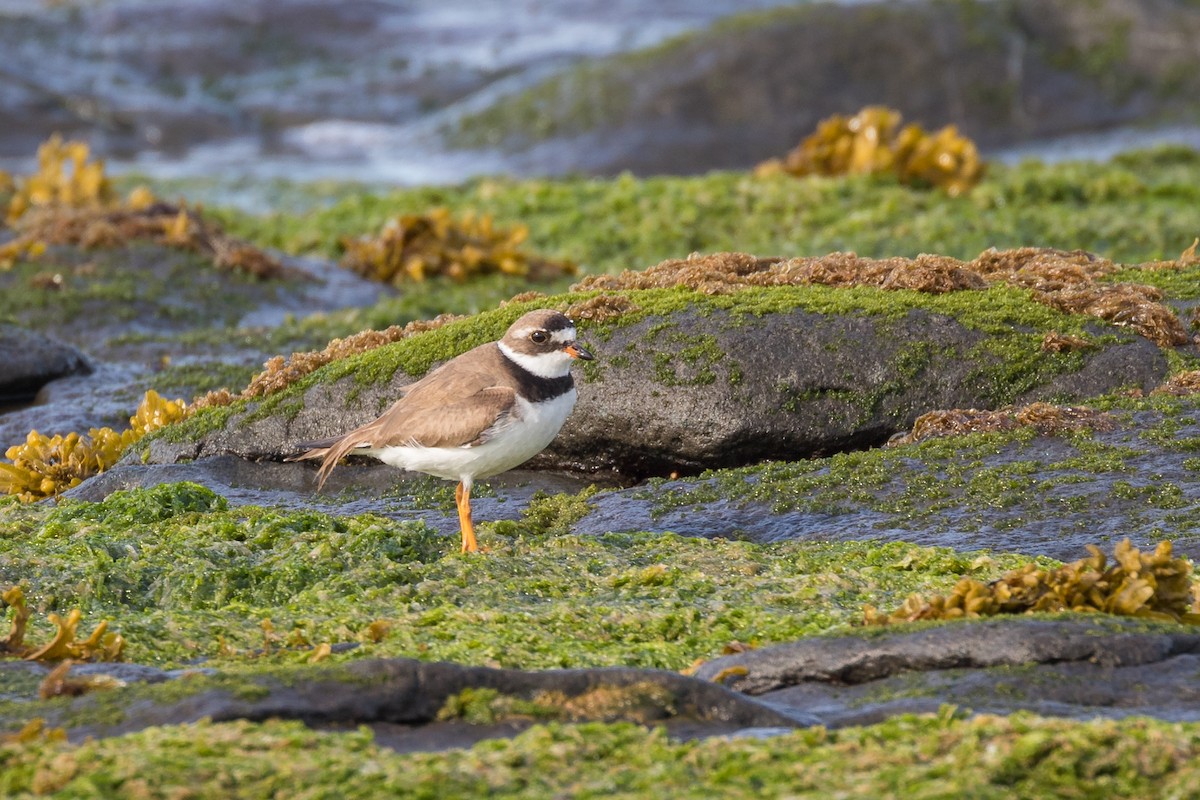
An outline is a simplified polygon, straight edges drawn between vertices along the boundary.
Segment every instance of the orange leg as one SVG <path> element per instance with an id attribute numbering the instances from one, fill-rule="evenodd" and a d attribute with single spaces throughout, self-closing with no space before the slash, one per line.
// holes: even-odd
<path id="1" fill-rule="evenodd" d="M 456 501 L 460 523 L 462 539 L 462 553 L 474 552 L 478 550 L 471 513 L 470 500 L 470 486 L 460 482 L 456 489 Z"/>

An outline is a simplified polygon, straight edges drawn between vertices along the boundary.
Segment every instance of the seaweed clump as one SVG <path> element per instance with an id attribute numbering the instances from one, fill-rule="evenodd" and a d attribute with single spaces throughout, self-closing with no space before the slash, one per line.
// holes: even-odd
<path id="1" fill-rule="evenodd" d="M 58 494 L 80 484 L 84 480 L 115 465 L 126 448 L 150 432 L 181 419 L 189 412 L 183 400 L 167 401 L 151 389 L 145 395 L 134 415 L 130 419 L 130 428 L 119 433 L 110 428 L 91 429 L 87 435 L 73 433 L 48 437 L 36 431 L 30 431 L 24 443 L 10 447 L 5 454 L 12 464 L 0 464 L 0 490 L 11 495 L 17 495 L 22 502 L 32 502 Z"/>
<path id="2" fill-rule="evenodd" d="M 923 254 L 914 258 L 896 257 L 876 259 L 840 252 L 817 257 L 763 258 L 743 253 L 694 254 L 684 259 L 670 259 L 641 271 L 626 271 L 618 275 L 589 275 L 572 287 L 573 291 L 670 288 L 683 286 L 710 295 L 728 294 L 746 286 L 823 285 L 837 287 L 868 286 L 888 290 L 908 290 L 934 294 L 983 289 L 993 284 L 1005 284 L 1030 290 L 1032 299 L 1066 313 L 1086 314 L 1132 330 L 1161 346 L 1179 346 L 1191 341 L 1182 322 L 1162 300 L 1162 291 L 1150 285 L 1102 282 L 1121 267 L 1088 252 L 1028 247 L 1005 250 L 988 249 L 970 262 L 946 256 Z M 1146 271 L 1163 268 L 1160 261 L 1137 266 Z"/>
<path id="3" fill-rule="evenodd" d="M 528 277 L 533 281 L 577 273 L 577 267 L 573 262 L 551 260 L 525 253 L 520 247 L 528 235 L 527 227 L 520 225 L 509 228 L 496 227 L 490 215 L 468 214 L 457 220 L 452 219 L 447 208 L 437 208 L 426 214 L 401 215 L 387 222 L 376 237 L 344 238 L 341 243 L 344 250 L 342 266 L 369 278 L 397 285 L 438 275 L 462 282 L 473 276 L 496 273 Z"/>
<path id="4" fill-rule="evenodd" d="M 1059 406 L 1038 401 L 1018 409 L 1012 407 L 993 410 L 963 409 L 937 410 L 919 416 L 908 433 L 890 440 L 889 445 L 907 444 L 934 437 L 984 432 L 1008 431 L 1023 427 L 1032 427 L 1041 435 L 1056 435 L 1077 430 L 1103 431 L 1112 429 L 1116 422 L 1110 414 L 1085 407 Z"/>
<path id="5" fill-rule="evenodd" d="M 237 400 L 270 395 L 281 390 L 326 364 L 405 339 L 413 335 L 436 329 L 456 320 L 463 319 L 463 315 L 443 314 L 431 320 L 415 320 L 403 326 L 393 325 L 381 331 L 366 330 L 348 337 L 333 339 L 323 350 L 292 353 L 289 357 L 275 356 L 265 362 L 263 371 L 254 376 L 245 389 L 236 395 L 224 389 L 211 392 L 195 400 L 190 409 L 229 405 Z"/>
<path id="6" fill-rule="evenodd" d="M 1191 574 L 1191 564 L 1184 558 L 1173 557 L 1171 541 L 1158 543 L 1153 553 L 1142 553 L 1126 539 L 1115 546 L 1112 564 L 1096 546 L 1088 545 L 1091 556 L 1055 569 L 1040 568 L 1031 563 L 987 584 L 970 578 L 962 578 L 948 594 L 926 597 L 916 594 L 910 596 L 901 607 L 889 613 L 881 613 L 871 606 L 864 608 L 864 624 L 878 625 L 921 620 L 941 620 L 1007 614 L 1072 611 L 1105 613 L 1196 624 L 1200 622 L 1200 613 Z"/>
<path id="7" fill-rule="evenodd" d="M 1180 396 L 1186 396 L 1200 393 L 1200 370 L 1191 370 L 1175 374 L 1162 384 L 1153 390 L 1151 394 L 1157 395 Z"/>
<path id="8" fill-rule="evenodd" d="M 980 181 L 986 169 L 973 141 L 963 136 L 951 125 L 932 133 L 915 123 L 901 127 L 902 116 L 899 111 L 881 106 L 865 107 L 852 117 L 835 115 L 820 122 L 816 130 L 783 158 L 770 160 L 759 165 L 755 171 L 759 176 L 782 172 L 797 176 L 893 173 L 902 183 L 920 186 L 936 186 L 951 196 L 964 194 Z"/>
<path id="9" fill-rule="evenodd" d="M 31 613 L 21 587 L 12 587 L 0 594 L 3 605 L 13 609 L 9 635 L 0 640 L 0 656 L 10 656 L 32 661 L 116 661 L 120 659 L 125 643 L 123 637 L 107 630 L 108 622 L 102 620 L 88 637 L 78 640 L 78 628 L 82 615 L 79 609 L 73 609 L 65 619 L 52 612 L 48 617 L 56 630 L 50 641 L 42 645 L 29 645 L 24 642 Z"/>
<path id="10" fill-rule="evenodd" d="M 86 248 L 114 247 L 136 239 L 149 239 L 163 245 L 192 250 L 210 258 L 218 269 L 237 270 L 263 279 L 281 277 L 285 272 L 280 262 L 268 253 L 228 235 L 198 212 L 182 206 L 159 202 L 146 187 L 135 188 L 126 199 L 119 198 L 106 174 L 103 160 L 91 160 L 88 144 L 80 141 L 64 141 L 57 134 L 39 146 L 37 172 L 15 179 L 5 175 L 0 181 L 0 200 L 7 201 L 3 219 L 18 235 L 0 247 L 0 270 L 13 266 L 18 258 L 38 258 L 49 245 L 76 245 Z"/>

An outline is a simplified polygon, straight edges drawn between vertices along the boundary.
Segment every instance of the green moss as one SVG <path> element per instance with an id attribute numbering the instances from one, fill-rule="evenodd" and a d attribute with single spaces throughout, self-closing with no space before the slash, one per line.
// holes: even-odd
<path id="1" fill-rule="evenodd" d="M 1194 300 L 1200 297 L 1200 263 L 1180 269 L 1168 269 L 1150 270 L 1129 268 L 1114 273 L 1106 278 L 1107 282 L 1120 283 L 1136 283 L 1154 286 L 1162 290 L 1166 296 L 1174 300 Z"/>
<path id="2" fill-rule="evenodd" d="M 74 333 L 84 331 L 94 346 L 96 333 L 107 330 L 114 332 L 135 320 L 151 320 L 158 329 L 180 329 L 198 325 L 233 324 L 260 300 L 271 295 L 275 288 L 232 273 L 218 272 L 200 255 L 141 242 L 118 248 L 86 251 L 78 248 L 54 247 L 43 260 L 21 263 L 0 275 L 0 315 L 15 318 L 20 324 L 40 330 Z M 34 276 L 57 273 L 63 277 L 60 289 L 36 288 Z"/>
<path id="3" fill-rule="evenodd" d="M 457 694 L 449 697 L 437 716 L 438 720 L 459 720 L 470 724 L 489 725 L 516 719 L 527 719 L 547 721 L 559 719 L 563 716 L 561 708 L 545 703 L 509 695 L 501 695 L 497 690 L 486 688 L 468 688 Z"/>
<path id="4" fill-rule="evenodd" d="M 341 732 L 315 731 L 297 722 L 236 722 L 153 728 L 133 734 L 74 745 L 41 741 L 0 746 L 1 790 L 12 796 L 53 792 L 63 797 L 92 796 L 102 787 L 114 794 L 182 795 L 199 798 L 309 796 L 468 798 L 479 797 L 738 797 L 903 796 L 917 786 L 931 796 L 991 798 L 1054 796 L 1132 798 L 1186 794 L 1199 777 L 1200 725 L 1143 719 L 1080 721 L 1042 718 L 1026 713 L 965 718 L 948 706 L 936 715 L 902 715 L 877 725 L 830 730 L 819 726 L 769 738 L 675 739 L 662 730 L 628 724 L 537 725 L 511 740 L 489 740 L 470 748 L 439 753 L 398 754 L 376 745 L 369 729 Z"/>
<path id="5" fill-rule="evenodd" d="M 987 178 L 966 198 L 950 198 L 869 178 L 755 179 L 744 173 L 720 172 L 694 177 L 533 180 L 482 179 L 454 187 L 422 187 L 380 194 L 364 187 L 344 186 L 336 203 L 300 213 L 253 216 L 229 210 L 221 216 L 229 231 L 286 251 L 337 256 L 340 238 L 372 232 L 396 214 L 424 212 L 441 205 L 458 214 L 470 210 L 491 212 L 499 225 L 526 224 L 530 229 L 529 249 L 557 258 L 571 258 L 596 273 L 636 269 L 693 252 L 741 251 L 767 255 L 801 256 L 846 250 L 873 257 L 911 256 L 927 251 L 969 260 L 990 247 L 1044 246 L 1088 250 L 1125 263 L 1177 257 L 1200 231 L 1200 167 L 1194 154 L 1154 150 L 1125 155 L 1114 165 L 1079 162 L 1044 164 L 1033 161 L 1014 166 L 991 164 Z M 469 312 L 474 282 L 449 293 Z M 414 286 L 414 303 L 437 304 L 436 296 Z"/>
<path id="6" fill-rule="evenodd" d="M 721 349 L 716 337 L 710 334 L 700 334 L 690 335 L 675 331 L 664 337 L 652 337 L 659 350 L 653 354 L 656 381 L 666 386 L 691 385 L 706 385 L 715 382 L 717 376 L 713 368 L 725 359 L 725 354 Z"/>
<path id="7" fill-rule="evenodd" d="M 43 613 L 80 607 L 87 622 L 105 619 L 128 640 L 126 655 L 132 661 L 175 667 L 205 656 L 214 665 L 289 663 L 307 655 L 284 650 L 263 633 L 261 620 L 270 619 L 282 642 L 364 642 L 335 660 L 388 654 L 519 667 L 626 665 L 681 668 L 733 641 L 780 642 L 856 622 L 864 604 L 897 605 L 911 590 L 946 590 L 964 573 L 986 579 L 1023 562 L 1019 557 L 998 557 L 981 566 L 975 556 L 898 544 L 819 544 L 792 542 L 768 545 L 645 534 L 582 537 L 568 533 L 595 491 L 535 499 L 524 521 L 480 527 L 486 557 L 460 556 L 456 538 L 442 536 L 419 523 L 399 523 L 370 515 L 344 517 L 247 507 L 231 509 L 207 490 L 187 483 L 115 494 L 102 504 L 72 503 L 58 508 L 22 507 L 0 516 L 0 586 L 21 582 L 36 612 L 33 641 L 49 632 Z M 389 635 L 377 643 L 365 631 L 378 618 L 392 622 Z"/>
<path id="8" fill-rule="evenodd" d="M 193 363 L 180 366 L 170 366 L 154 375 L 153 382 L 156 390 L 163 396 L 172 397 L 180 396 L 189 400 L 211 391 L 224 388 L 236 391 L 248 384 L 252 377 L 260 371 L 260 367 L 216 361 L 206 361 L 202 363 Z"/>

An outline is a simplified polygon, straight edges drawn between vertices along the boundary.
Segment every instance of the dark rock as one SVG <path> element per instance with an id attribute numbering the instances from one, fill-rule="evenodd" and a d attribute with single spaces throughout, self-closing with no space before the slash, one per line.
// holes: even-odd
<path id="1" fill-rule="evenodd" d="M 657 173 L 694 173 L 714 169 L 740 169 L 787 152 L 831 114 L 852 114 L 867 105 L 889 105 L 929 130 L 952 123 L 986 149 L 1139 122 L 1149 114 L 1173 114 L 1195 102 L 1199 59 L 1192 43 L 1200 29 L 1200 11 L 1181 0 L 1110 0 L 1084 8 L 1072 0 L 1017 0 L 1005 3 L 816 3 L 720 26 L 635 61 L 618 57 L 598 66 L 554 78 L 519 98 L 464 122 L 465 141 L 501 141 L 524 156 L 516 162 L 526 170 Z M 599 107 L 582 112 L 576 104 L 543 102 L 546 97 L 596 97 Z M 1170 76 L 1181 70 L 1190 76 L 1180 84 Z M 556 137 L 537 142 L 541 131 L 553 131 Z"/>
<path id="2" fill-rule="evenodd" d="M 932 712 L 948 702 L 974 712 L 1004 713 L 1027 709 L 1045 715 L 1075 717 L 1149 715 L 1171 720 L 1200 720 L 1200 693 L 1193 679 L 1200 662 L 1200 635 L 1183 629 L 1148 629 L 1143 622 L 1103 617 L 1097 620 L 1008 618 L 950 624 L 913 632 L 900 630 L 868 637 L 824 636 L 719 658 L 702 665 L 696 677 L 711 679 L 723 677 L 727 686 L 754 695 L 787 714 L 803 713 L 819 716 L 826 725 L 869 724 L 899 713 Z"/>
<path id="3" fill-rule="evenodd" d="M 879 445 L 927 411 L 943 408 L 993 407 L 1007 400 L 1026 402 L 1047 397 L 1082 398 L 1132 384 L 1149 390 L 1165 376 L 1167 362 L 1156 346 L 1140 338 L 1097 351 L 1077 373 L 1058 375 L 1017 398 L 1004 398 L 1005 390 L 982 378 L 1000 366 L 1000 358 L 971 352 L 985 336 L 950 317 L 915 309 L 897 320 L 865 315 L 832 316 L 794 310 L 736 322 L 722 312 L 703 314 L 692 311 L 616 328 L 600 353 L 628 355 L 620 364 L 605 363 L 602 381 L 582 384 L 572 417 L 539 463 L 584 470 L 609 469 L 637 478 L 743 465 L 766 460 L 793 460 Z M 679 351 L 708 340 L 712 349 L 694 361 Z"/>
<path id="4" fill-rule="evenodd" d="M 1130 385 L 1148 390 L 1166 375 L 1164 354 L 1148 340 L 1129 335 L 1088 352 L 1078 372 L 1052 375 L 1019 396 L 997 376 L 1005 374 L 1000 356 L 977 346 L 986 336 L 947 316 L 916 309 L 897 319 L 869 314 L 825 315 L 795 310 L 736 320 L 725 311 L 689 309 L 666 317 L 653 315 L 631 324 L 612 328 L 608 339 L 596 343 L 600 380 L 580 379 L 579 399 L 572 417 L 547 451 L 529 463 L 532 467 L 620 473 L 631 479 L 756 463 L 765 459 L 791 460 L 881 444 L 896 432 L 909 428 L 918 415 L 938 408 L 987 407 L 1044 398 L 1079 398 Z M 412 378 L 399 371 L 391 381 L 364 387 L 347 378 L 308 389 L 299 412 L 293 408 L 260 418 L 255 403 L 197 442 L 151 441 L 148 460 L 161 463 L 228 453 L 251 459 L 275 459 L 298 452 L 298 443 L 340 434 L 376 416 Z"/>
<path id="5" fill-rule="evenodd" d="M 0 324 L 0 388 L 0 406 L 23 404 L 33 400 L 41 388 L 53 380 L 72 375 L 90 373 L 91 367 L 86 356 L 75 348 L 38 333 L 9 324 Z"/>
<path id="6" fill-rule="evenodd" d="M 944 451 L 929 459 L 910 446 L 886 450 L 888 480 L 872 484 L 868 498 L 850 491 L 832 498 L 818 489 L 775 493 L 755 486 L 760 476 L 750 469 L 739 482 L 723 477 L 688 478 L 598 494 L 589 500 L 590 512 L 571 527 L 578 534 L 635 531 L 669 531 L 689 536 L 741 538 L 760 543 L 779 541 L 897 541 L 969 551 L 1013 552 L 1072 561 L 1086 556 L 1087 544 L 1129 538 L 1136 547 L 1153 549 L 1169 530 L 1176 554 L 1200 559 L 1200 524 L 1192 524 L 1200 505 L 1200 486 L 1195 479 L 1193 442 L 1200 441 L 1197 404 L 1181 400 L 1178 415 L 1138 411 L 1112 429 L 1079 439 L 1061 436 L 1015 438 L 957 457 Z M 1001 503 L 986 489 L 1000 475 L 1015 476 Z M 932 478 L 939 485 L 939 497 L 924 501 L 912 495 L 911 486 L 927 485 Z M 1101 453 L 1116 460 L 1098 468 L 1086 466 L 1087 459 Z"/>
<path id="7" fill-rule="evenodd" d="M 30 696 L 6 695 L 6 699 L 23 701 L 12 718 L 0 714 L 0 730 L 18 729 L 31 713 L 67 730 L 72 740 L 119 735 L 152 726 L 186 724 L 208 717 L 215 721 L 294 719 L 315 727 L 339 730 L 371 725 L 382 745 L 409 752 L 467 746 L 481 739 L 514 736 L 535 721 L 519 712 L 508 718 L 499 705 L 494 719 L 476 725 L 464 719 L 438 719 L 450 698 L 469 689 L 494 691 L 501 697 L 562 706 L 563 721 L 601 720 L 663 725 L 676 737 L 763 736 L 818 723 L 830 727 L 876 722 L 901 713 L 934 712 L 947 702 L 972 713 L 1010 713 L 1017 710 L 1077 718 L 1149 715 L 1173 721 L 1200 721 L 1200 693 L 1193 678 L 1200 665 L 1200 635 L 1186 628 L 1097 615 L 1090 618 L 1004 618 L 956 623 L 918 630 L 872 631 L 872 635 L 823 636 L 718 658 L 701 666 L 694 678 L 663 670 L 619 668 L 522 671 L 383 658 L 301 670 L 286 679 L 273 675 L 243 676 L 227 686 L 218 672 L 194 680 L 194 692 L 161 700 L 134 685 L 105 692 L 105 705 L 124 708 L 120 723 L 94 722 L 94 696 L 40 705 L 31 699 L 48 667 L 23 664 L 0 667 L 8 683 Z M 95 664 L 74 666 L 71 671 L 118 675 L 130 683 L 158 682 L 196 672 L 187 670 L 164 672 L 134 665 Z"/>
<path id="8" fill-rule="evenodd" d="M 72 664 L 68 676 L 106 675 L 128 684 L 135 683 L 156 684 L 184 676 L 212 672 L 212 670 L 180 669 L 174 670 L 165 670 L 147 665 L 116 662 L 81 662 Z M 21 675 L 32 676 L 40 681 L 58 665 L 34 661 L 14 660 L 0 661 L 0 673 L 7 681 Z"/>
<path id="9" fill-rule="evenodd" d="M 119 724 L 73 723 L 73 713 L 85 719 L 92 700 L 86 696 L 61 709 L 45 709 L 57 724 L 66 725 L 72 738 L 117 735 L 155 725 L 183 724 L 210 717 L 213 721 L 295 719 L 317 726 L 353 726 L 371 724 L 412 727 L 433 724 L 449 698 L 467 689 L 491 689 L 503 695 L 529 699 L 540 693 L 554 693 L 569 700 L 593 693 L 619 695 L 624 691 L 640 692 L 637 702 L 606 704 L 603 698 L 595 708 L 597 718 L 613 721 L 622 719 L 685 726 L 692 734 L 721 733 L 748 727 L 796 727 L 812 723 L 811 717 L 785 715 L 757 701 L 713 683 L 662 670 L 618 668 L 537 671 L 528 672 L 401 659 L 376 659 L 323 668 L 285 682 L 269 677 L 247 677 L 249 688 L 237 691 L 203 688 L 183 699 L 156 703 L 132 690 L 123 720 Z M 405 749 L 429 749 L 436 746 L 455 746 L 480 737 L 470 731 L 447 737 L 444 725 L 440 734 L 415 747 L 410 741 Z M 514 734 L 520 726 L 489 727 L 484 733 Z"/>
<path id="10" fill-rule="evenodd" d="M 852 636 L 826 636 L 725 656 L 706 663 L 697 672 L 695 677 L 712 680 L 722 673 L 734 672 L 724 683 L 736 690 L 757 696 L 804 682 L 860 684 L 906 672 L 1022 665 L 1036 663 L 1089 662 L 1112 668 L 1158 662 L 1171 655 L 1200 651 L 1200 634 L 1137 630 L 1139 626 L 1114 619 L 1107 626 L 1085 621 L 1049 621 L 1037 619 L 1002 618 L 993 620 L 950 624 L 914 632 L 902 631 L 863 638 Z"/>

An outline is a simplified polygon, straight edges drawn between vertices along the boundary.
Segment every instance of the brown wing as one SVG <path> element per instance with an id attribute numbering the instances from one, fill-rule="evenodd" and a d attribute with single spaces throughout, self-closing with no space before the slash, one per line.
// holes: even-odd
<path id="1" fill-rule="evenodd" d="M 338 461 L 356 449 L 413 444 L 431 447 L 453 447 L 483 442 L 492 425 L 510 414 L 515 404 L 515 391 L 509 386 L 496 385 L 498 375 L 505 374 L 497 368 L 501 354 L 494 343 L 474 349 L 432 372 L 419 381 L 405 388 L 404 395 L 377 419 L 346 434 L 328 446 L 313 448 L 295 459 L 322 458 L 319 473 L 319 489 Z"/>
<path id="2" fill-rule="evenodd" d="M 496 423 L 509 415 L 515 404 L 516 393 L 511 387 L 491 386 L 455 403 L 441 403 L 424 406 L 412 403 L 406 398 L 395 405 L 377 421 L 381 423 L 375 432 L 371 447 L 415 444 L 428 447 L 452 447 L 478 444 L 486 440 L 488 432 Z"/>

